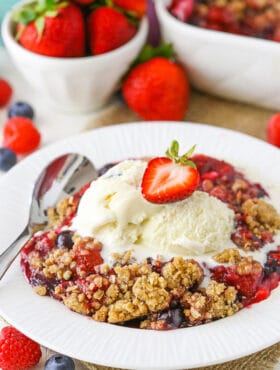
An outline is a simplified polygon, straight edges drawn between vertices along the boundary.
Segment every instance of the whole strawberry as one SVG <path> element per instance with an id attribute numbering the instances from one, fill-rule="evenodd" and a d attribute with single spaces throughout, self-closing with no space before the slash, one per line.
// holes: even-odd
<path id="1" fill-rule="evenodd" d="M 165 57 L 158 56 L 141 63 L 131 70 L 125 79 L 122 88 L 123 96 L 128 106 L 144 120 L 182 120 L 187 110 L 189 99 L 189 83 L 184 69 L 177 63 Z"/>
<path id="2" fill-rule="evenodd" d="M 276 113 L 271 117 L 267 123 L 266 131 L 267 139 L 268 142 L 280 148 L 280 113 Z"/>
<path id="3" fill-rule="evenodd" d="M 139 18 L 143 17 L 146 12 L 147 8 L 147 1 L 145 0 L 113 0 L 113 3 L 117 6 L 125 10 L 134 14 Z"/>
<path id="4" fill-rule="evenodd" d="M 9 82 L 4 79 L 3 80 L 0 76 L 0 108 L 2 108 L 9 103 L 10 100 L 13 92 L 12 88 Z"/>
<path id="5" fill-rule="evenodd" d="M 82 57 L 85 53 L 85 26 L 83 17 L 81 11 L 77 6 L 66 1 L 61 2 L 58 0 L 38 0 L 33 3 L 24 5 L 14 15 L 13 19 L 17 26 L 17 38 L 19 43 L 25 48 L 35 53 L 48 56 L 57 57 Z"/>
<path id="6" fill-rule="evenodd" d="M 93 55 L 97 55 L 105 53 L 113 50 L 121 46 L 129 41 L 137 33 L 137 28 L 124 14 L 117 10 L 111 7 L 107 6 L 101 6 L 92 12 L 88 20 L 88 30 L 90 45 L 90 50 Z"/>
<path id="7" fill-rule="evenodd" d="M 39 361 L 42 355 L 40 347 L 37 343 L 27 337 L 16 329 L 10 326 L 2 328 L 0 335 L 0 368 L 3 370 L 22 370 L 31 368 L 35 366 Z"/>

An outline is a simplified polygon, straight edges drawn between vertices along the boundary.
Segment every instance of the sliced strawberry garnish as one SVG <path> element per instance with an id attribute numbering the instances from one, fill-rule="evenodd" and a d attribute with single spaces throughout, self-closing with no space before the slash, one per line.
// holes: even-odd
<path id="1" fill-rule="evenodd" d="M 200 178 L 197 170 L 193 162 L 189 158 L 194 151 L 195 147 L 182 156 L 178 156 L 179 145 L 177 141 L 173 141 L 170 149 L 166 153 L 167 157 L 161 157 L 155 158 L 149 161 L 142 180 L 141 190 L 144 197 L 147 200 L 154 203 L 167 203 L 174 202 L 185 199 L 195 191 L 199 183 Z"/>

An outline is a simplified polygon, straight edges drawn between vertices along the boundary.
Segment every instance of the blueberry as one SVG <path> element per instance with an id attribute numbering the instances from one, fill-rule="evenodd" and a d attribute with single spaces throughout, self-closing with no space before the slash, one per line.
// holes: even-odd
<path id="1" fill-rule="evenodd" d="M 65 230 L 65 231 L 60 232 L 57 237 L 56 242 L 55 242 L 57 247 L 60 248 L 66 248 L 71 249 L 74 243 L 72 239 L 73 233 L 73 232 L 69 230 Z"/>
<path id="2" fill-rule="evenodd" d="M 57 354 L 49 358 L 45 364 L 44 370 L 73 370 L 75 369 L 75 365 L 73 360 L 65 355 Z"/>
<path id="3" fill-rule="evenodd" d="M 167 324 L 171 326 L 172 327 L 179 328 L 182 323 L 183 319 L 183 314 L 181 309 L 177 308 L 175 309 L 171 309 L 167 311 L 160 314 L 158 318 L 158 320 L 165 320 Z"/>
<path id="4" fill-rule="evenodd" d="M 8 148 L 0 148 L 0 170 L 4 171 L 8 171 L 11 168 L 16 164 L 17 160 L 15 152 Z"/>
<path id="5" fill-rule="evenodd" d="M 8 112 L 8 116 L 9 118 L 16 117 L 21 116 L 19 117 L 24 117 L 28 118 L 33 119 L 34 115 L 34 111 L 33 109 L 28 103 L 19 101 L 10 106 Z"/>

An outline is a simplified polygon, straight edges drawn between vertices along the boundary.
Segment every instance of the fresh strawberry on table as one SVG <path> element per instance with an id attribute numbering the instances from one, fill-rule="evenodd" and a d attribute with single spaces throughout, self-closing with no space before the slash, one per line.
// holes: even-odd
<path id="1" fill-rule="evenodd" d="M 25 4 L 14 14 L 13 19 L 17 26 L 17 38 L 19 43 L 25 48 L 33 52 L 47 56 L 58 57 L 80 57 L 85 55 L 85 26 L 83 16 L 80 9 L 75 5 L 67 1 L 51 0 L 38 0 L 34 2 Z"/>
<path id="2" fill-rule="evenodd" d="M 190 158 L 194 151 L 195 147 L 194 145 L 188 152 L 181 156 L 179 156 L 179 145 L 177 141 L 173 141 L 170 148 L 166 152 L 166 157 L 157 157 L 149 161 L 142 180 L 141 189 L 143 197 L 148 201 L 154 203 L 169 203 L 182 200 L 188 197 L 197 189 L 200 179 L 200 177 L 195 165 Z"/>
<path id="3" fill-rule="evenodd" d="M 117 6 L 129 12 L 130 12 L 140 18 L 143 17 L 146 12 L 147 8 L 147 1 L 145 0 L 113 0 L 113 3 Z"/>
<path id="4" fill-rule="evenodd" d="M 124 14 L 115 8 L 108 6 L 101 6 L 91 12 L 88 21 L 88 25 L 90 48 L 92 55 L 99 55 L 111 51 L 123 45 L 133 38 L 137 31 L 136 25 Z"/>
<path id="5" fill-rule="evenodd" d="M 2 108 L 8 104 L 11 98 L 13 90 L 9 82 L 4 79 L 0 77 L 0 108 Z"/>
<path id="6" fill-rule="evenodd" d="M 182 67 L 172 59 L 173 53 L 171 45 L 165 45 L 154 49 L 150 46 L 146 46 L 136 62 L 136 67 L 133 67 L 126 77 L 123 82 L 122 91 L 124 99 L 129 107 L 144 120 L 182 120 L 187 110 L 189 99 L 189 85 L 186 73 Z"/>
<path id="7" fill-rule="evenodd" d="M 280 148 L 280 113 L 275 113 L 270 119 L 267 124 L 266 132 L 267 136 L 267 141 L 272 144 Z"/>

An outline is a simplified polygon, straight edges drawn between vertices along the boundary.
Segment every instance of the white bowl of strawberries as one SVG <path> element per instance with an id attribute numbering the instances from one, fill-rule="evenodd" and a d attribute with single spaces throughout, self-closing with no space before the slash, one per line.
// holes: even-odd
<path id="1" fill-rule="evenodd" d="M 34 88 L 55 108 L 61 111 L 73 113 L 83 113 L 95 111 L 104 106 L 118 88 L 121 79 L 145 43 L 148 31 L 148 24 L 144 15 L 145 11 L 145 0 L 139 2 L 142 6 L 133 6 L 134 1 L 129 2 L 121 0 L 108 1 L 104 0 L 35 0 L 31 2 L 24 1 L 16 6 L 5 16 L 2 27 L 2 34 L 5 45 L 15 65 Z"/>

